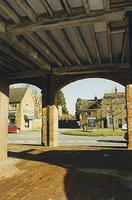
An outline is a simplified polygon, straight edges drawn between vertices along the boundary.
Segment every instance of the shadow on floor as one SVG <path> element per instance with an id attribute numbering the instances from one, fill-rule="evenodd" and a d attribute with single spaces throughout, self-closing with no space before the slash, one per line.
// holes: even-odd
<path id="1" fill-rule="evenodd" d="M 9 151 L 8 153 L 9 157 L 20 158 L 26 160 L 31 160 L 40 162 L 44 162 L 49 164 L 63 167 L 67 169 L 67 173 L 64 179 L 64 185 L 66 194 L 68 200 L 127 200 L 132 200 L 132 151 L 122 150 L 111 150 L 113 149 L 105 150 L 54 150 L 42 151 L 42 153 L 38 152 L 38 154 L 33 154 L 33 152 L 38 150 L 32 148 L 24 151 L 18 152 L 13 152 Z"/>

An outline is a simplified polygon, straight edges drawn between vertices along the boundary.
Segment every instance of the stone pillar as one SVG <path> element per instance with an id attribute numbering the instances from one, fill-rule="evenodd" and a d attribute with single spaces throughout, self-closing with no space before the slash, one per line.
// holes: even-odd
<path id="1" fill-rule="evenodd" d="M 40 131 L 42 131 L 41 135 L 42 133 L 41 141 L 41 145 L 47 146 L 48 145 L 47 142 L 48 144 L 47 139 L 47 83 L 46 79 L 43 78 L 42 81 L 42 130 Z"/>
<path id="2" fill-rule="evenodd" d="M 6 160 L 7 158 L 7 144 L 8 128 L 8 113 L 9 97 L 9 87 L 8 82 L 7 84 L 4 80 L 0 80 L 0 162 Z"/>
<path id="3" fill-rule="evenodd" d="M 126 97 L 127 111 L 127 117 L 128 131 L 128 148 L 132 148 L 132 84 L 128 84 L 126 87 Z"/>
<path id="4" fill-rule="evenodd" d="M 58 144 L 58 116 L 57 99 L 57 93 L 55 85 L 55 78 L 52 76 L 50 75 L 49 74 L 43 82 L 44 86 L 43 84 L 42 97 L 43 95 L 42 99 L 43 109 L 42 107 L 43 119 L 43 125 L 42 144 L 44 144 L 46 146 L 57 146 Z"/>

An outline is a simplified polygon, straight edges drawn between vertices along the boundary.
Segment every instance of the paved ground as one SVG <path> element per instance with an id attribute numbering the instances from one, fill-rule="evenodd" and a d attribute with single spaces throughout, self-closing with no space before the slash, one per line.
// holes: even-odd
<path id="1" fill-rule="evenodd" d="M 67 130 L 68 129 L 59 129 L 59 146 L 108 146 L 115 147 L 113 146 L 122 147 L 126 147 L 126 142 L 123 137 L 97 137 L 79 136 L 74 136 L 61 134 Z M 41 143 L 41 132 L 39 131 L 26 131 L 22 133 L 24 134 L 8 134 L 8 143 L 11 144 L 29 144 L 34 145 L 32 144 L 40 145 Z"/>
<path id="2" fill-rule="evenodd" d="M 132 200 L 132 151 L 121 148 L 105 148 L 97 147 L 99 148 L 89 147 L 63 147 L 49 148 L 36 146 L 20 145 L 8 145 L 9 157 L 8 161 L 0 163 L 0 200 L 71 200 Z"/>

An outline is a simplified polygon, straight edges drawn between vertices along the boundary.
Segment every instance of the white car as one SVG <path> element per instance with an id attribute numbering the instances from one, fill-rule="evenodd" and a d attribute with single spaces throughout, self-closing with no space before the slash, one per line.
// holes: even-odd
<path id="1" fill-rule="evenodd" d="M 123 132 L 125 130 L 127 130 L 127 124 L 124 124 L 122 127 Z"/>

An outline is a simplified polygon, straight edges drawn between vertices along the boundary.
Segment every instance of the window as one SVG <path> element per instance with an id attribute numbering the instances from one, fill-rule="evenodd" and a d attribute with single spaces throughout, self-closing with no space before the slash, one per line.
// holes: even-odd
<path id="1" fill-rule="evenodd" d="M 120 119 L 118 119 L 118 127 L 121 128 L 122 128 L 122 120 Z"/>
<path id="2" fill-rule="evenodd" d="M 9 106 L 9 110 L 17 110 L 17 104 L 10 104 Z"/>
<path id="3" fill-rule="evenodd" d="M 126 106 L 124 106 L 124 110 L 123 113 L 126 114 Z"/>
<path id="4" fill-rule="evenodd" d="M 28 104 L 26 104 L 26 108 L 29 109 L 30 109 L 30 105 Z"/>
<path id="5" fill-rule="evenodd" d="M 91 127 L 95 127 L 95 119 L 88 119 L 88 126 Z"/>
<path id="6" fill-rule="evenodd" d="M 124 124 L 127 124 L 127 118 L 124 118 Z"/>
<path id="7" fill-rule="evenodd" d="M 113 119 L 111 118 L 109 118 L 109 125 L 113 125 Z"/>
<path id="8" fill-rule="evenodd" d="M 87 112 L 87 116 L 91 116 L 91 112 Z"/>

